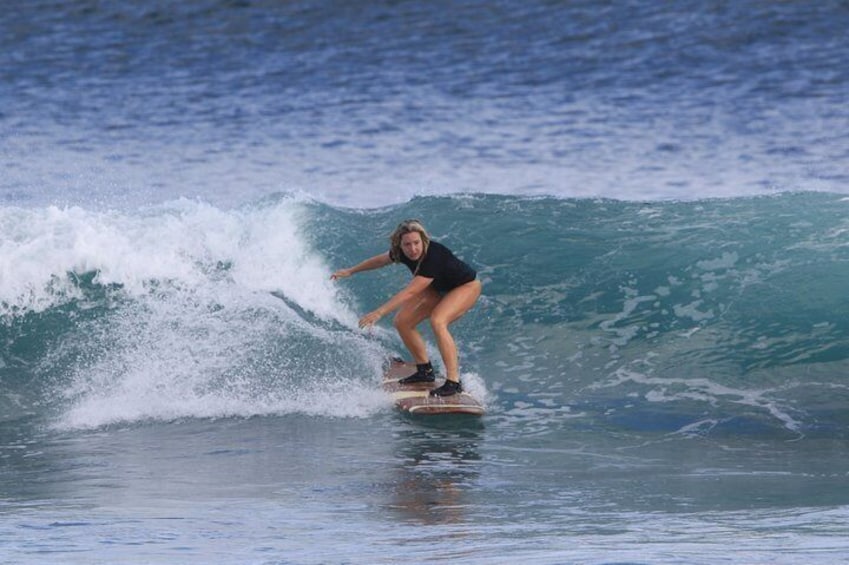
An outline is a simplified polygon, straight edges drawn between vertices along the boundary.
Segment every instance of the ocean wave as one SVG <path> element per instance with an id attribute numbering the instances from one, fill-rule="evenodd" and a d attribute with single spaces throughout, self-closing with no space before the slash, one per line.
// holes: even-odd
<path id="1" fill-rule="evenodd" d="M 478 374 L 495 418 L 522 418 L 517 434 L 566 424 L 582 414 L 602 425 L 673 432 L 765 429 L 791 436 L 838 430 L 842 421 L 834 402 L 849 395 L 842 378 L 849 356 L 844 282 L 849 277 L 846 202 L 836 195 L 800 193 L 760 198 L 657 203 L 470 195 L 419 198 L 381 209 L 346 209 L 283 195 L 229 211 L 194 201 L 177 201 L 131 214 L 70 209 L 4 209 L 4 244 L 0 256 L 4 381 L 19 383 L 3 402 L 18 414 L 46 411 L 70 428 L 170 418 L 301 412 L 338 416 L 367 415 L 382 406 L 372 394 L 382 358 L 404 350 L 388 327 L 369 335 L 356 330 L 356 318 L 405 284 L 407 273 L 386 268 L 332 284 L 329 272 L 386 249 L 388 233 L 399 219 L 416 216 L 442 241 L 477 268 L 485 289 L 481 303 L 455 326 L 465 372 Z M 340 383 L 363 394 L 344 404 L 338 400 Z"/>

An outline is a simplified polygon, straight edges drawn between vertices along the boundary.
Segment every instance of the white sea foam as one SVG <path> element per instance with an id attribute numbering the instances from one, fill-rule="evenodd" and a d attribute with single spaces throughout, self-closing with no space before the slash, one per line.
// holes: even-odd
<path id="1" fill-rule="evenodd" d="M 180 200 L 133 215 L 111 211 L 94 213 L 77 207 L 32 209 L 2 208 L 0 220 L 3 232 L 0 247 L 0 306 L 3 314 L 25 311 L 39 311 L 80 296 L 75 278 L 92 272 L 96 284 L 119 286 L 124 294 L 134 297 L 149 295 L 152 285 L 168 284 L 201 292 L 228 285 L 244 291 L 275 291 L 289 297 L 301 307 L 320 317 L 352 324 L 354 319 L 338 303 L 337 288 L 328 279 L 329 268 L 300 234 L 303 210 L 296 200 L 284 199 L 274 204 L 236 210 L 223 210 L 199 202 Z"/>
<path id="2" fill-rule="evenodd" d="M 92 212 L 79 208 L 3 209 L 3 244 L 0 250 L 0 303 L 7 321 L 26 312 L 37 313 L 74 300 L 82 310 L 89 299 L 101 310 L 95 321 L 79 320 L 75 331 L 47 353 L 41 363 L 46 371 L 62 373 L 55 395 L 64 399 L 65 410 L 58 425 L 66 428 L 95 427 L 120 422 L 197 417 L 245 416 L 292 412 L 338 416 L 365 416 L 385 405 L 387 399 L 368 385 L 386 354 L 383 332 L 376 341 L 356 328 L 356 319 L 339 287 L 329 280 L 330 269 L 301 233 L 306 211 L 297 200 L 285 199 L 249 208 L 225 211 L 203 203 L 181 200 L 134 215 L 111 212 Z M 104 299 L 85 285 L 109 290 L 111 300 Z"/>
<path id="3" fill-rule="evenodd" d="M 662 403 L 689 400 L 704 403 L 711 406 L 724 402 L 751 407 L 764 412 L 779 422 L 785 429 L 796 432 L 800 429 L 801 423 L 791 415 L 791 410 L 772 398 L 773 391 L 766 389 L 746 389 L 723 385 L 708 378 L 679 378 L 663 376 L 654 376 L 625 368 L 621 368 L 614 372 L 613 378 L 591 388 L 605 388 L 630 382 L 653 387 L 643 395 L 648 402 Z M 703 427 L 701 422 L 684 426 L 679 433 L 689 433 L 694 429 Z"/>

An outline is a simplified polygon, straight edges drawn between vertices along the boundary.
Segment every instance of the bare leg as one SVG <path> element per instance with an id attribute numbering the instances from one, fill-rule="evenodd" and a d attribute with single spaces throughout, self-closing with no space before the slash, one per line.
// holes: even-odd
<path id="1" fill-rule="evenodd" d="M 426 343 L 417 329 L 418 324 L 430 316 L 433 309 L 440 302 L 441 296 L 432 289 L 428 288 L 417 297 L 402 305 L 395 317 L 393 324 L 416 364 L 428 363 L 428 357 Z"/>
<path id="2" fill-rule="evenodd" d="M 457 349 L 454 339 L 448 329 L 449 325 L 461 317 L 474 305 L 481 293 L 482 286 L 479 280 L 475 280 L 454 289 L 440 299 L 430 312 L 430 322 L 446 371 L 446 378 L 451 381 L 459 382 L 459 365 Z"/>

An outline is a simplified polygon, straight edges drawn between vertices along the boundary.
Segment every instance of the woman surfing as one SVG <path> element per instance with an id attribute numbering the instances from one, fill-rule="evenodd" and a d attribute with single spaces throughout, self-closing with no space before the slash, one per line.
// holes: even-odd
<path id="1" fill-rule="evenodd" d="M 481 293 L 482 286 L 476 275 L 476 271 L 459 259 L 446 246 L 431 240 L 420 220 L 411 219 L 400 223 L 390 237 L 390 250 L 367 259 L 350 268 L 338 270 L 330 278 L 334 280 L 350 276 L 359 272 L 381 268 L 393 263 L 404 263 L 414 276 L 408 285 L 379 307 L 360 318 L 359 325 L 362 329 L 374 324 L 384 316 L 397 310 L 393 324 L 417 365 L 417 372 L 398 381 L 405 384 L 435 381 L 435 375 L 428 357 L 426 345 L 416 326 L 428 318 L 446 370 L 446 383 L 430 392 L 431 396 L 449 396 L 463 391 L 459 376 L 458 351 L 448 326 L 465 314 L 476 302 Z"/>

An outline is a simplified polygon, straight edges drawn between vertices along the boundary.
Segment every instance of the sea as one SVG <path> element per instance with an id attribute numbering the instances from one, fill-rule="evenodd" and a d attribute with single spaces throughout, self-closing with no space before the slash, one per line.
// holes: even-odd
<path id="1" fill-rule="evenodd" d="M 616 565 L 849 564 L 849 37 L 849 5 L 845 1 L 453 0 L 124 0 L 30 0 L 0 9 L 0 564 L 379 564 L 412 563 Z M 366 331 L 356 321 L 406 285 L 410 272 L 397 265 L 332 282 L 330 273 L 387 250 L 393 226 L 407 218 L 420 218 L 433 236 L 476 269 L 484 287 L 478 305 L 453 325 L 464 386 L 488 408 L 484 417 L 415 417 L 399 413 L 379 386 L 385 360 L 406 353 L 388 318 Z M 421 327 L 438 372 L 445 372 L 427 324 Z"/>

